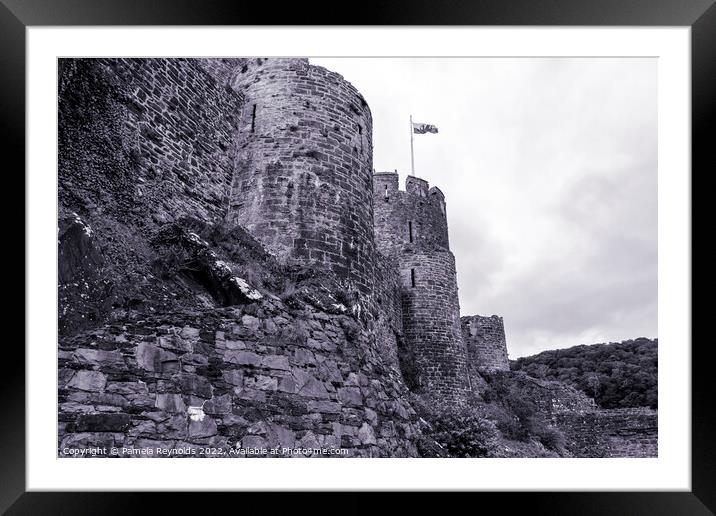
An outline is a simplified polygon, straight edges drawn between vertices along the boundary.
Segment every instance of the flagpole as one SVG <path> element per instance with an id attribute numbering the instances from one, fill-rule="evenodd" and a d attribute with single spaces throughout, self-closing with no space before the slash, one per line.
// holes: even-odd
<path id="1" fill-rule="evenodd" d="M 413 128 L 412 115 L 410 115 L 410 134 L 411 156 L 411 175 L 413 176 L 415 175 L 414 170 L 414 158 L 413 137 Z"/>

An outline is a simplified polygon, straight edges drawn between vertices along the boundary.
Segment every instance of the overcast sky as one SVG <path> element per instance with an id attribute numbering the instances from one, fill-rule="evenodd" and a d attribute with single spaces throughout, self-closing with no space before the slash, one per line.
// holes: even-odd
<path id="1" fill-rule="evenodd" d="M 402 186 L 410 169 L 409 120 L 437 125 L 440 134 L 415 135 L 415 174 L 441 189 L 446 197 L 451 248 L 457 261 L 461 314 L 503 315 L 510 358 L 529 355 L 542 350 L 657 335 L 657 157 L 656 60 L 651 58 L 542 58 L 314 59 L 310 61 L 340 73 L 360 90 L 373 113 L 374 168 L 378 171 L 398 169 Z"/>

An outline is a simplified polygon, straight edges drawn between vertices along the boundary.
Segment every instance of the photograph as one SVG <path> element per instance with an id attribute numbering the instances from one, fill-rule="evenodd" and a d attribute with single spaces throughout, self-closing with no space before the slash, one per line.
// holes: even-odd
<path id="1" fill-rule="evenodd" d="M 309 57 L 57 57 L 57 458 L 433 458 L 658 458 L 659 205 L 658 58 L 654 57 Z"/>

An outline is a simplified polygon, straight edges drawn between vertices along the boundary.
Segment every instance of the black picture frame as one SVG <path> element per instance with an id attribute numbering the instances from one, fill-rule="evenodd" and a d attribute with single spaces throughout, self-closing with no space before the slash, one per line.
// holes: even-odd
<path id="1" fill-rule="evenodd" d="M 716 7 L 713 0 L 505 0 L 437 2 L 433 0 L 407 0 L 351 4 L 343 17 L 333 3 L 325 2 L 275 4 L 241 1 L 135 0 L 0 0 L 0 68 L 3 78 L 0 99 L 2 142 L 6 149 L 5 160 L 15 158 L 16 168 L 8 166 L 6 175 L 14 174 L 19 183 L 13 192 L 24 191 L 25 144 L 25 51 L 27 26 L 100 25 L 419 25 L 690 26 L 692 51 L 692 178 L 713 172 L 714 146 L 710 138 L 714 123 L 714 98 L 716 94 Z M 477 493 L 478 500 L 462 501 L 452 500 L 453 505 L 499 503 L 501 513 L 522 507 L 534 514 L 713 514 L 716 509 L 716 462 L 715 429 L 712 411 L 714 396 L 709 339 L 693 340 L 692 351 L 692 492 Z M 0 420 L 0 462 L 2 470 L 0 485 L 0 510 L 13 514 L 123 514 L 150 507 L 147 498 L 161 496 L 162 511 L 206 509 L 206 497 L 187 494 L 25 492 L 25 356 L 18 340 L 5 342 L 3 373 L 0 377 L 3 416 Z M 211 506 L 240 502 L 241 511 L 251 513 L 271 507 L 272 512 L 287 506 L 360 513 L 377 507 L 371 495 L 353 493 L 332 508 L 332 503 L 305 493 L 284 495 L 211 493 Z M 407 503 L 426 507 L 423 495 L 415 493 Z"/>

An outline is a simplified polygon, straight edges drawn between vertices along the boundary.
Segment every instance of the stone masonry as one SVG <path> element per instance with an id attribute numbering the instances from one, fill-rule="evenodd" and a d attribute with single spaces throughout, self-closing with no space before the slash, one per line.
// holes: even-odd
<path id="1" fill-rule="evenodd" d="M 414 355 L 419 390 L 429 395 L 463 402 L 469 389 L 467 374 L 467 353 L 460 330 L 459 307 L 454 257 L 449 248 L 445 202 L 442 192 L 436 188 L 430 189 L 427 181 L 411 176 L 406 179 L 406 191 L 398 190 L 398 172 L 381 172 L 374 175 L 375 240 L 377 249 L 383 254 L 396 260 L 401 283 L 403 328 L 406 345 Z"/>
<path id="2" fill-rule="evenodd" d="M 243 98 L 241 94 L 223 88 L 203 71 L 195 59 L 125 59 L 104 58 L 83 60 L 60 59 L 59 93 L 63 101 L 60 114 L 59 169 L 59 194 L 62 204 L 107 212 L 125 209 L 135 212 L 145 225 L 166 223 L 187 215 L 214 222 L 223 219 L 226 212 L 227 194 L 233 175 L 233 150 Z"/>
<path id="3" fill-rule="evenodd" d="M 245 99 L 245 107 L 241 109 L 228 219 L 245 227 L 275 255 L 288 261 L 325 264 L 336 276 L 365 293 L 372 292 L 374 257 L 372 189 L 372 119 L 369 107 L 358 91 L 338 74 L 308 63 L 308 59 L 240 59 L 223 61 L 226 73 L 214 72 Z"/>
<path id="4" fill-rule="evenodd" d="M 397 371 L 384 369 L 378 351 L 372 347 L 370 335 L 348 316 L 323 312 L 309 307 L 294 311 L 277 299 L 267 299 L 242 307 L 207 310 L 144 318 L 123 324 L 112 324 L 62 341 L 59 353 L 60 454 L 63 449 L 82 447 L 185 450 L 188 456 L 244 457 L 224 453 L 230 449 L 245 449 L 250 456 L 265 456 L 264 449 L 281 448 L 304 450 L 309 457 L 317 449 L 343 449 L 348 456 L 414 456 L 418 431 L 417 416 L 405 399 L 406 390 Z"/>
<path id="5" fill-rule="evenodd" d="M 508 359 L 504 326 L 502 317 L 494 315 L 488 317 L 477 315 L 461 317 L 461 321 L 463 337 L 466 343 L 470 365 L 478 371 L 488 370 L 499 370 L 508 371 L 510 368 Z"/>
<path id="6" fill-rule="evenodd" d="M 110 447 L 189 450 L 188 454 L 211 456 L 211 448 L 263 448 L 340 449 L 355 457 L 417 456 L 421 422 L 410 402 L 414 394 L 449 405 L 463 405 L 480 386 L 479 375 L 509 370 L 502 317 L 460 316 L 455 258 L 450 249 L 444 192 L 411 175 L 400 191 L 397 172 L 373 172 L 371 109 L 361 94 L 341 76 L 302 59 L 225 58 L 215 59 L 60 59 L 58 68 L 59 116 L 59 448 Z M 655 454 L 655 415 L 575 409 L 582 403 L 570 393 L 567 404 L 544 401 L 555 422 L 568 428 L 571 447 L 592 456 Z M 606 442 L 589 441 L 588 426 L 603 426 Z M 197 236 L 198 227 L 212 238 L 210 243 Z"/>

